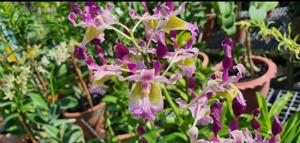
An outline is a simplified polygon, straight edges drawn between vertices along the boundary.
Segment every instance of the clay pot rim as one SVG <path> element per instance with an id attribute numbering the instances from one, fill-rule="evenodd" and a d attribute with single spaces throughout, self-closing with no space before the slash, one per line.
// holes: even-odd
<path id="1" fill-rule="evenodd" d="M 235 83 L 239 88 L 239 89 L 243 90 L 258 87 L 256 86 L 261 86 L 275 77 L 277 71 L 277 67 L 275 63 L 271 60 L 265 57 L 252 55 L 251 58 L 256 61 L 260 62 L 266 65 L 268 68 L 267 72 L 264 73 L 264 74 L 257 78 L 247 81 L 239 82 Z M 221 61 L 220 63 L 215 66 L 214 69 L 214 70 L 218 70 L 223 68 L 222 65 Z"/>
<path id="2" fill-rule="evenodd" d="M 106 106 L 106 102 L 101 102 L 99 103 L 95 106 L 86 110 L 82 112 L 64 112 L 62 113 L 63 117 L 70 118 L 79 118 L 89 113 L 91 113 L 95 112 L 100 109 L 104 108 Z"/>
<path id="3" fill-rule="evenodd" d="M 209 58 L 207 54 L 203 52 L 199 51 L 198 54 L 198 58 L 201 58 L 202 60 L 202 67 L 207 67 L 209 62 Z"/>

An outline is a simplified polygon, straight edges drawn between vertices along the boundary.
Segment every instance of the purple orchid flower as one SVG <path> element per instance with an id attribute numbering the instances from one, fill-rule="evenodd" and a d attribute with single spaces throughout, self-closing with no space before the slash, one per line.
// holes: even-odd
<path id="1" fill-rule="evenodd" d="M 127 77 L 126 80 L 133 81 L 135 82 L 132 87 L 132 91 L 131 89 L 128 105 L 129 103 L 129 109 L 132 114 L 137 117 L 146 120 L 155 120 L 155 116 L 157 112 L 159 112 L 164 109 L 163 108 L 163 99 L 160 86 L 159 87 L 159 82 L 163 82 L 169 84 L 174 84 L 177 80 L 181 78 L 181 75 L 179 73 L 172 75 L 168 80 L 165 76 L 155 75 L 155 70 L 153 69 L 148 70 L 144 69 L 143 68 L 139 74 L 135 74 Z"/>
<path id="2" fill-rule="evenodd" d="M 241 93 L 239 93 L 233 100 L 232 108 L 236 118 L 245 112 L 246 108 L 246 101 Z"/>
<path id="3" fill-rule="evenodd" d="M 104 35 L 103 31 L 106 29 L 107 25 L 111 25 L 117 23 L 117 20 L 112 16 L 111 11 L 113 7 L 113 5 L 112 4 L 108 4 L 104 10 L 102 10 L 97 6 L 95 2 L 86 2 L 84 10 L 82 11 L 78 5 L 74 3 L 71 3 L 71 7 L 73 11 L 73 12 L 70 13 L 68 17 L 72 24 L 76 27 L 80 26 L 81 27 L 87 28 L 82 45 L 82 47 L 95 38 L 99 37 L 97 38 L 103 39 Z M 80 16 L 82 20 L 78 23 L 76 22 L 78 18 L 77 19 L 78 15 Z"/>
<path id="4" fill-rule="evenodd" d="M 274 120 L 272 124 L 272 132 L 273 136 L 269 141 L 269 143 L 276 143 L 280 141 L 280 133 L 281 133 L 283 129 L 281 123 L 280 125 L 280 121 L 278 115 L 275 115 L 274 118 Z"/>
<path id="5" fill-rule="evenodd" d="M 218 132 L 222 129 L 221 119 L 221 115 L 223 110 L 223 104 L 220 102 L 216 102 L 210 107 L 211 109 L 210 117 L 211 116 L 213 120 L 213 130 L 214 134 L 213 139 L 214 141 L 218 141 L 218 137 L 217 136 Z"/>
<path id="6" fill-rule="evenodd" d="M 87 48 L 85 47 L 80 47 L 76 45 L 75 44 L 74 51 L 74 55 L 77 59 L 81 60 L 85 60 L 87 56 L 86 54 Z"/>
<path id="7" fill-rule="evenodd" d="M 116 53 L 116 57 L 121 60 L 129 60 L 129 49 L 125 47 L 122 43 L 118 42 L 117 42 L 115 46 Z"/>
<path id="8" fill-rule="evenodd" d="M 159 5 L 160 6 L 153 8 L 154 15 L 150 15 L 147 11 L 142 17 L 136 11 L 132 11 L 129 13 L 133 18 L 142 20 L 144 23 L 146 31 L 146 35 L 152 35 L 149 33 L 153 33 L 155 30 L 159 31 L 164 30 L 162 31 L 177 30 L 189 30 L 191 33 L 194 40 L 197 35 L 197 32 L 198 28 L 196 25 L 186 22 L 175 16 L 177 15 L 183 12 L 184 12 L 186 2 L 182 3 L 177 10 L 174 11 L 174 6 L 173 2 L 167 2 L 167 3 Z M 149 37 L 151 36 L 146 36 Z"/>
<path id="9" fill-rule="evenodd" d="M 233 45 L 234 47 L 233 42 L 230 38 L 227 38 L 223 40 L 221 46 L 223 47 L 225 56 L 224 55 L 223 62 L 223 69 L 224 67 L 223 76 L 222 74 L 223 81 L 227 81 L 229 76 L 228 73 L 229 70 L 233 65 L 232 53 Z"/>

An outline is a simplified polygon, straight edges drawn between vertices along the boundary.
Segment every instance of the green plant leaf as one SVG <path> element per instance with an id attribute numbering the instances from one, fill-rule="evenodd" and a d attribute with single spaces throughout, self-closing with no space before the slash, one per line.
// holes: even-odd
<path id="1" fill-rule="evenodd" d="M 249 15 L 251 19 L 251 20 L 258 21 L 263 21 L 267 15 L 266 11 L 262 9 L 258 9 L 253 5 L 252 4 L 249 8 Z"/>
<path id="2" fill-rule="evenodd" d="M 66 64 L 64 64 L 61 66 L 60 67 L 58 71 L 58 76 L 62 76 L 66 74 L 67 72 L 67 68 Z"/>
<path id="3" fill-rule="evenodd" d="M 42 95 L 35 93 L 30 93 L 26 94 L 32 99 L 32 101 L 34 104 L 35 105 L 39 107 L 44 109 L 48 109 L 48 104 L 42 96 Z"/>
<path id="4" fill-rule="evenodd" d="M 282 133 L 281 134 L 281 139 L 285 141 L 289 139 L 290 141 L 290 139 L 294 139 L 295 137 L 300 136 L 300 135 L 299 133 L 298 136 L 296 132 L 298 128 L 299 131 L 300 125 L 300 121 L 299 123 L 300 117 L 300 112 L 296 112 L 292 117 L 288 119 L 286 123 L 284 124 Z"/>
<path id="5" fill-rule="evenodd" d="M 271 125 L 270 119 L 268 115 L 268 109 L 267 102 L 265 96 L 264 96 L 260 93 L 257 92 L 256 94 L 259 107 L 262 116 L 261 117 L 263 121 L 264 122 L 260 122 L 266 125 L 267 129 L 270 129 Z"/>
<path id="6" fill-rule="evenodd" d="M 170 134 L 169 134 L 165 136 L 164 135 L 163 141 L 168 143 L 169 142 L 176 143 L 176 142 L 180 143 L 183 142 L 187 142 L 188 140 L 188 139 L 185 134 L 178 132 L 174 132 Z"/>
<path id="7" fill-rule="evenodd" d="M 102 100 L 104 102 L 111 103 L 115 103 L 116 105 L 118 98 L 114 96 L 108 95 L 109 96 L 105 96 Z"/>
<path id="8" fill-rule="evenodd" d="M 269 117 L 270 119 L 274 117 L 273 116 L 276 114 L 277 115 L 281 114 L 280 113 L 284 108 L 287 103 L 293 95 L 291 92 L 287 92 L 287 93 L 283 95 L 275 101 L 275 102 L 272 106 L 269 113 Z"/>
<path id="9" fill-rule="evenodd" d="M 76 98 L 71 96 L 68 96 L 58 101 L 58 103 L 62 109 L 66 109 L 73 108 L 76 106 L 77 106 L 78 102 Z"/>
<path id="10" fill-rule="evenodd" d="M 279 2 L 254 2 L 255 6 L 259 9 L 262 9 L 266 11 L 267 12 L 273 9 L 277 6 L 278 6 Z"/>

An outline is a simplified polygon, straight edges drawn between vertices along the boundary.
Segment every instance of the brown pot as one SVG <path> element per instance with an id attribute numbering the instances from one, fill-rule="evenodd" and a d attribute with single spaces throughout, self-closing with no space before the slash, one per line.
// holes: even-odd
<path id="1" fill-rule="evenodd" d="M 95 133 L 96 134 L 101 138 L 105 138 L 105 131 L 103 130 L 104 126 L 104 121 L 105 121 L 103 113 L 104 113 L 102 109 L 106 106 L 106 103 L 104 102 L 100 102 L 100 103 L 93 107 L 94 108 L 89 108 L 89 109 L 83 112 L 75 112 L 69 113 L 71 112 L 65 112 L 62 114 L 64 118 L 75 118 L 76 120 L 75 124 L 79 125 L 82 128 L 84 135 L 85 138 L 88 139 L 96 137 Z M 96 133 L 94 132 L 92 131 L 96 131 Z"/>
<path id="2" fill-rule="evenodd" d="M 203 52 L 199 51 L 198 55 L 198 59 L 199 57 L 202 61 L 202 67 L 207 67 L 209 62 L 209 57 L 207 56 L 208 55 Z"/>
<path id="3" fill-rule="evenodd" d="M 24 143 L 26 140 L 26 136 L 22 136 L 22 137 L 9 134 L 5 134 L 5 135 L 0 134 L 0 143 Z"/>
<path id="4" fill-rule="evenodd" d="M 266 65 L 268 68 L 267 72 L 265 73 L 261 76 L 255 79 L 249 80 L 251 81 L 246 81 L 235 83 L 235 84 L 241 91 L 247 103 L 246 113 L 251 113 L 252 110 L 258 107 L 258 104 L 256 96 L 256 92 L 260 92 L 261 93 L 265 96 L 267 96 L 270 88 L 270 83 L 271 79 L 275 77 L 277 71 L 277 67 L 275 63 L 271 60 L 267 58 L 259 56 L 252 56 L 251 58 L 256 62 L 262 63 Z M 214 70 L 223 70 L 223 66 L 221 62 L 214 67 Z"/>

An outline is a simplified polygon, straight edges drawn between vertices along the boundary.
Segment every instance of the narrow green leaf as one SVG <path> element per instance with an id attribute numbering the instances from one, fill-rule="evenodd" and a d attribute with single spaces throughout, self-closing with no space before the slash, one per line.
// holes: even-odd
<path id="1" fill-rule="evenodd" d="M 68 96 L 58 101 L 58 103 L 62 109 L 66 109 L 73 108 L 76 106 L 77 106 L 78 102 L 76 98 L 71 96 Z"/>
<path id="2" fill-rule="evenodd" d="M 263 121 L 264 125 L 265 123 L 267 128 L 270 129 L 271 125 L 271 123 L 270 119 L 268 115 L 268 109 L 267 102 L 265 96 L 264 96 L 260 93 L 257 92 L 256 94 L 258 103 L 259 104 L 259 108 L 261 112 L 262 117 L 261 115 L 261 117 Z"/>
<path id="3" fill-rule="evenodd" d="M 273 116 L 276 114 L 277 115 L 281 114 L 280 113 L 284 108 L 287 103 L 291 98 L 294 95 L 290 92 L 287 92 L 287 93 L 283 95 L 275 101 L 275 102 L 272 106 L 269 113 L 269 117 L 270 119 L 274 117 Z"/>

